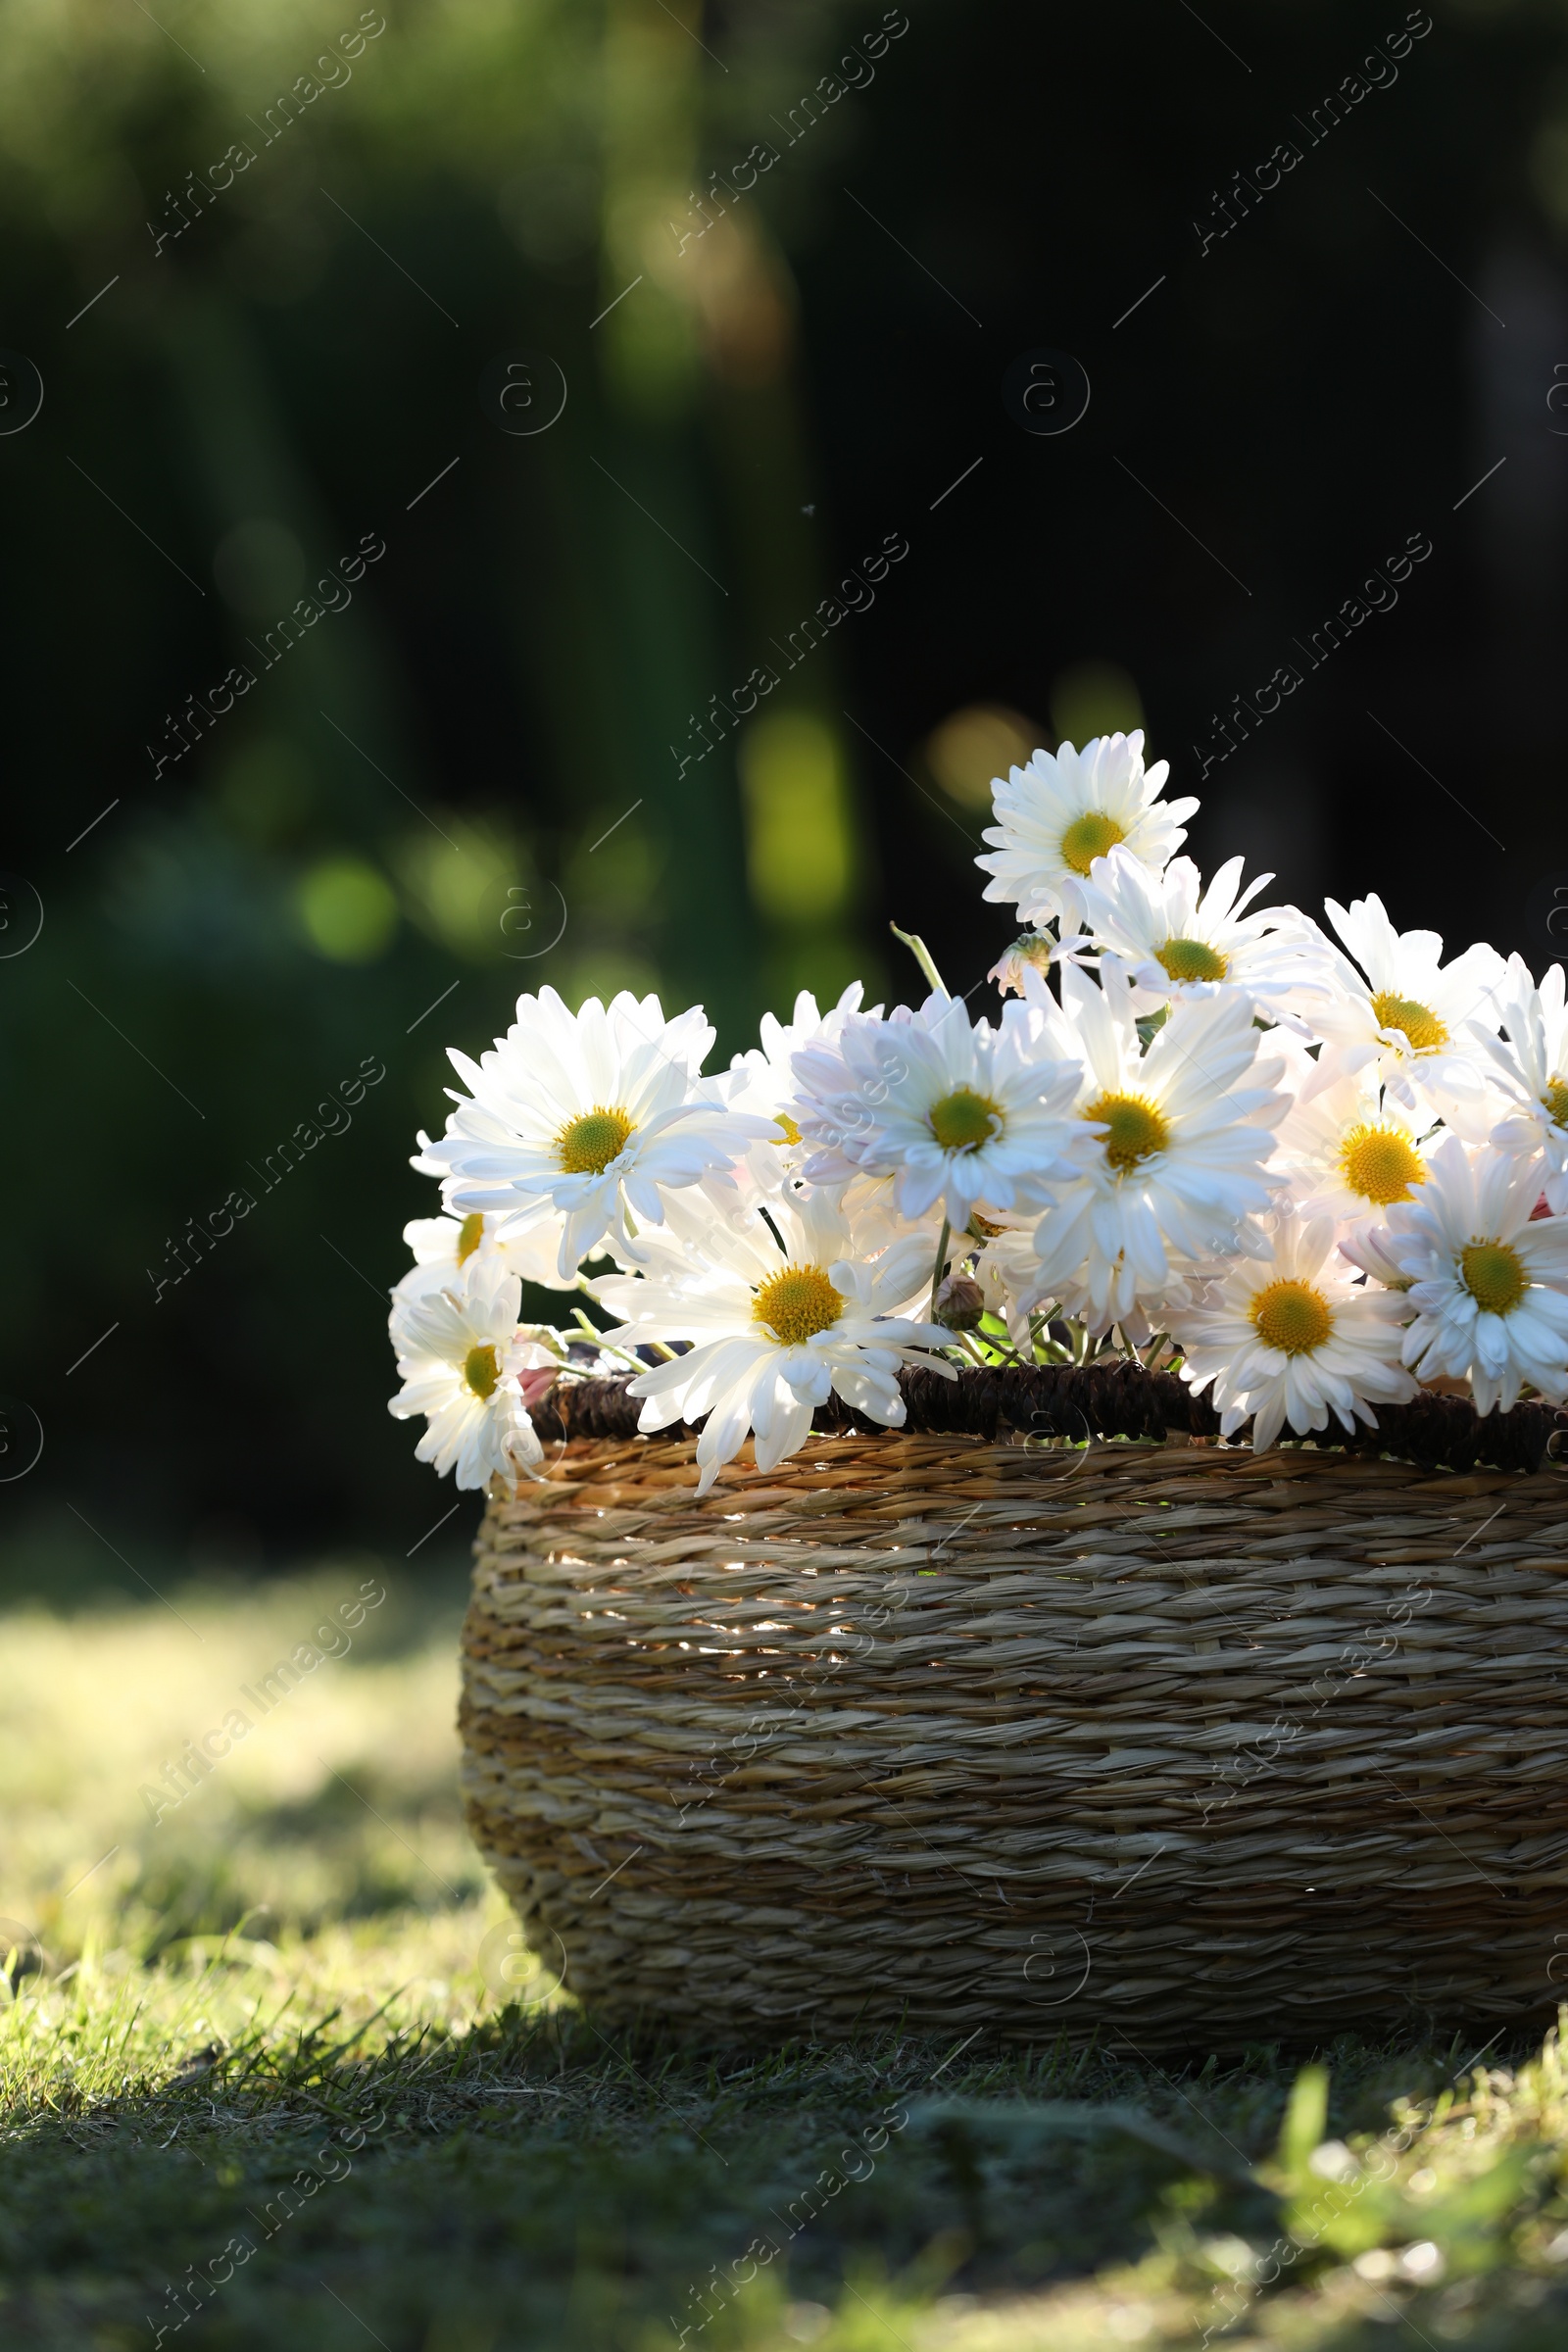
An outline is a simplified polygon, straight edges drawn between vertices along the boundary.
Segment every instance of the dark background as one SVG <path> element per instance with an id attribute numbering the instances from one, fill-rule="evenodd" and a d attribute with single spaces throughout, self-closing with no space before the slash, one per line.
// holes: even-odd
<path id="1" fill-rule="evenodd" d="M 1301 904 L 1379 891 L 1396 919 L 1547 959 L 1568 856 L 1560 753 L 1568 412 L 1562 245 L 1568 221 L 1568 17 L 1559 5 L 1435 6 L 1433 29 L 1315 145 L 1301 125 L 1405 11 L 1151 0 L 1110 11 L 909 0 L 906 31 L 807 131 L 801 102 L 882 10 L 618 0 L 448 9 L 386 2 L 386 29 L 270 144 L 267 111 L 358 18 L 355 8 L 202 5 L 71 22 L 0 10 L 0 343 L 42 371 L 42 413 L 0 440 L 10 925 L 0 990 L 6 1126 L 2 1389 L 40 1417 L 43 1458 L 0 1489 L 0 1544 L 47 1579 L 102 1552 L 243 1567 L 362 1540 L 406 1551 L 451 1503 L 391 1419 L 383 1295 L 435 1190 L 405 1165 L 416 1127 L 440 1128 L 447 1041 L 478 1052 L 523 987 L 661 989 L 669 1009 L 703 999 L 726 1059 L 799 985 L 914 992 L 888 918 L 924 932 L 953 985 L 968 989 L 1012 935 L 972 865 L 996 753 L 1143 720 L 1178 793 L 1203 793 L 1190 847 L 1204 865 L 1242 850 Z M 739 731 L 681 771 L 693 724 L 891 532 L 909 552 Z M 1025 432 L 1002 398 L 1009 364 L 1044 348 L 1078 360 L 1093 396 L 1070 432 Z M 548 430 L 513 436 L 480 404 L 484 369 L 519 351 L 554 359 L 568 399 Z M 247 649 L 367 532 L 386 545 L 352 596 L 267 671 Z M 1416 533 L 1433 553 L 1316 671 L 1295 649 Z M 368 1058 L 387 1074 L 273 1191 L 246 1174 Z M 1215 715 L 1293 661 L 1303 684 L 1200 783 Z M 259 683 L 155 777 L 172 714 L 245 660 Z M 1303 160 L 1203 253 L 1217 193 L 1292 137 Z M 176 1285 L 170 1244 L 245 1183 L 258 1206 Z M 780 160 L 700 238 L 692 197 L 762 140 Z M 190 185 L 239 138 L 257 161 L 209 204 Z M 14 1409 L 8 1460 L 22 1466 L 33 1424 Z M 472 1497 L 421 1556 L 450 1545 L 478 1510 Z M 28 405 L 14 356 L 1 421 Z"/>

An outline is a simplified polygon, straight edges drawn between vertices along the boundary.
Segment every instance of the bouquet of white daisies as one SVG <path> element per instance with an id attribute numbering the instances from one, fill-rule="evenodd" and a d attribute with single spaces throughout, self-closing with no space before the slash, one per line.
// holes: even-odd
<path id="1" fill-rule="evenodd" d="M 986 898 L 1015 905 L 1028 929 L 992 973 L 1006 999 L 995 1026 L 949 993 L 916 940 L 930 992 L 918 1006 L 863 1007 L 858 983 L 824 1015 L 808 993 L 724 1073 L 702 1074 L 714 1033 L 698 1007 L 666 1021 L 657 997 L 590 1000 L 574 1014 L 551 988 L 518 999 L 515 1023 L 478 1061 L 451 1053 L 463 1085 L 439 1142 L 421 1135 L 416 1167 L 440 1179 L 445 1213 L 406 1228 L 416 1262 L 394 1290 L 390 1328 L 403 1386 L 390 1411 L 427 1419 L 417 1455 L 470 1488 L 528 1472 L 543 1456 L 530 1412 L 558 1382 L 629 1369 L 643 1431 L 695 1422 L 702 1492 L 750 1438 L 764 1471 L 799 1449 L 830 1394 L 886 1427 L 905 1421 L 900 1372 L 1133 1357 L 1209 1392 L 1227 1436 L 1250 1424 L 1252 1444 L 1363 1423 L 1428 1386 L 1470 1396 L 1479 1414 L 1568 1396 L 1568 1026 L 1560 965 L 1537 986 L 1524 962 L 1478 944 L 1446 963 L 1437 934 L 1396 931 L 1378 898 L 1325 906 L 1334 937 L 1293 906 L 1256 906 L 1269 875 L 1243 886 L 1240 858 L 1204 881 L 1180 849 L 1196 800 L 1164 801 L 1165 762 L 1146 768 L 1136 732 L 1039 753 L 996 787 Z M 610 1329 L 576 1306 L 567 1328 L 518 1325 L 523 1278 L 596 1301 Z"/>

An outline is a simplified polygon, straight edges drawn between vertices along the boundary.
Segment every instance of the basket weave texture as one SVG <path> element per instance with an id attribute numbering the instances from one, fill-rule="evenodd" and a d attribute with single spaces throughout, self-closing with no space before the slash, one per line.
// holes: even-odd
<path id="1" fill-rule="evenodd" d="M 546 1480 L 487 1507 L 464 1640 L 464 1789 L 469 1824 L 542 1959 L 603 2019 L 653 2017 L 715 2043 L 906 2023 L 1037 2041 L 1090 2034 L 1144 2052 L 1325 2036 L 1427 2016 L 1491 2026 L 1551 2015 L 1568 1970 L 1568 1489 L 1558 1471 L 1433 1473 L 1399 1461 L 1291 1448 L 1260 1454 L 1185 1440 L 1068 1447 L 956 1435 L 818 1436 L 777 1472 L 733 1464 L 700 1502 L 690 1439 L 569 1440 L 556 1447 Z"/>

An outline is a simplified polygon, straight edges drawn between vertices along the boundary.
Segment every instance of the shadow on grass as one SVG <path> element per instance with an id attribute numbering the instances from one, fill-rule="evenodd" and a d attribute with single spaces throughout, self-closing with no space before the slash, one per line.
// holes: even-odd
<path id="1" fill-rule="evenodd" d="M 331 2016 L 289 2029 L 283 2009 L 224 2049 L 175 2049 L 103 2097 L 74 2097 L 69 2078 L 14 2111 L 1 2254 L 39 2343 L 151 2344 L 161 2325 L 183 2345 L 346 2347 L 375 2339 L 392 2352 L 497 2352 L 513 2345 L 591 2352 L 652 2352 L 686 2340 L 706 2349 L 807 2341 L 832 2306 L 858 2298 L 871 2316 L 849 2346 L 907 2345 L 911 2318 L 877 2320 L 876 2276 L 905 2277 L 909 2313 L 934 2296 L 1024 2294 L 1165 2248 L 1278 2237 L 1281 2196 L 1253 2172 L 1276 2147 L 1297 2063 L 1276 2050 L 1161 2072 L 1092 2049 L 1021 2051 L 889 2034 L 856 2043 L 703 2052 L 651 2029 L 610 2032 L 574 2010 L 501 2012 L 464 2034 L 337 2032 Z M 1341 2043 L 1332 2051 L 1331 2134 L 1385 2130 L 1391 2096 L 1438 2094 L 1465 2050 Z"/>

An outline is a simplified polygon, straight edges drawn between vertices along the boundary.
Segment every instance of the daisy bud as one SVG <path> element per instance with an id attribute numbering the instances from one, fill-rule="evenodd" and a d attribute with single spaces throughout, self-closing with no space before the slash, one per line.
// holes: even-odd
<path id="1" fill-rule="evenodd" d="M 984 1297 L 980 1285 L 968 1275 L 955 1273 L 944 1280 L 935 1293 L 933 1320 L 944 1328 L 956 1331 L 971 1331 L 979 1326 L 985 1310 Z"/>
<path id="2" fill-rule="evenodd" d="M 1017 939 L 988 974 L 1003 993 L 1024 994 L 1023 973 L 1024 967 L 1033 967 L 1043 978 L 1049 975 L 1056 951 L 1056 942 L 1049 934 L 1029 932 Z"/>

